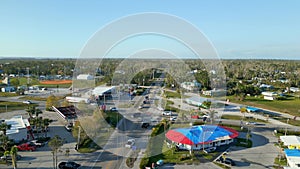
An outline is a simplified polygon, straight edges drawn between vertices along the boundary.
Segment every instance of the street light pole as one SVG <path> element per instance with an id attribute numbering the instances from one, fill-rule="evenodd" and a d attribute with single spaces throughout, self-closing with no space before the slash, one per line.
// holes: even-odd
<path id="1" fill-rule="evenodd" d="M 287 124 L 285 130 L 285 137 L 287 133 L 288 121 L 289 123 L 289 117 L 287 120 Z"/>
<path id="2" fill-rule="evenodd" d="M 81 128 L 82 127 L 78 126 L 78 136 L 77 145 L 76 149 L 78 150 L 79 148 L 80 138 Z"/>

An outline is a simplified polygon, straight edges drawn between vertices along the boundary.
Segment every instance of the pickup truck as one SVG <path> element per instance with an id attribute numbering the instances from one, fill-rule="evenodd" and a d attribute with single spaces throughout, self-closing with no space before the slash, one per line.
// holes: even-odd
<path id="1" fill-rule="evenodd" d="M 32 151 L 36 150 L 36 146 L 32 146 L 29 144 L 27 143 L 23 143 L 25 144 L 18 145 L 17 148 L 19 151 Z"/>

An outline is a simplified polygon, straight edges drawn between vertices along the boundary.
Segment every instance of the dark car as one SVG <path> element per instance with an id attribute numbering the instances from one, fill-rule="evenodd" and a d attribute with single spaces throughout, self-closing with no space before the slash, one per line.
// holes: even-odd
<path id="1" fill-rule="evenodd" d="M 5 161 L 6 160 L 11 161 L 12 159 L 11 155 L 6 155 L 8 156 L 1 156 L 1 158 L 0 156 L 1 160 Z M 22 156 L 17 154 L 16 159 L 19 160 L 23 157 Z"/>
<path id="2" fill-rule="evenodd" d="M 60 162 L 58 165 L 59 169 L 78 169 L 81 165 L 77 163 L 72 161 L 67 161 L 69 162 Z"/>
<path id="3" fill-rule="evenodd" d="M 228 158 L 226 158 L 224 162 L 224 163 L 229 165 L 234 166 L 236 165 L 234 161 L 232 159 Z"/>
<path id="4" fill-rule="evenodd" d="M 65 129 L 70 132 L 71 132 L 73 127 L 73 123 L 68 123 L 70 124 L 65 125 Z"/>
<path id="5" fill-rule="evenodd" d="M 142 123 L 142 126 L 141 127 L 143 128 L 147 128 L 151 125 L 148 123 Z"/>

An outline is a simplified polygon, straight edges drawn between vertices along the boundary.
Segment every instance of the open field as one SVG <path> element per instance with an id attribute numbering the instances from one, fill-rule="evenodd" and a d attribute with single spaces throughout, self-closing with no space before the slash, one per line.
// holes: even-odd
<path id="1" fill-rule="evenodd" d="M 44 80 L 39 82 L 41 83 L 39 84 L 53 85 L 67 84 L 71 84 L 72 82 L 72 80 Z"/>
<path id="2" fill-rule="evenodd" d="M 227 96 L 228 99 L 232 102 L 246 105 L 253 106 L 265 109 L 286 113 L 290 114 L 294 116 L 300 116 L 300 99 L 294 98 L 296 99 L 292 98 L 285 100 L 276 100 L 272 101 L 261 99 L 263 98 L 255 97 L 249 97 L 247 96 L 244 101 L 240 101 L 236 100 L 234 96 Z"/>

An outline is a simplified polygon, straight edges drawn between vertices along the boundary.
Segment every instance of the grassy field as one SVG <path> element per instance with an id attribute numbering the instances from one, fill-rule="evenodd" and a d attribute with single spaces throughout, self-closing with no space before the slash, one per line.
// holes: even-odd
<path id="1" fill-rule="evenodd" d="M 2 92 L 0 92 L 0 97 L 11 97 L 18 96 L 18 94 L 16 93 Z"/>
<path id="2" fill-rule="evenodd" d="M 29 83 L 30 87 L 32 85 L 37 85 L 41 87 L 54 88 L 56 88 L 57 86 L 56 84 L 41 84 L 39 80 L 35 78 L 31 78 L 29 79 Z M 19 81 L 19 86 L 25 85 L 25 87 L 28 83 L 27 84 L 28 80 L 28 79 L 24 77 L 22 77 L 18 79 Z M 58 87 L 62 88 L 67 88 L 71 86 L 71 84 L 59 84 L 58 83 Z"/>
<path id="3" fill-rule="evenodd" d="M 263 98 L 255 97 L 251 97 L 247 96 L 244 101 L 240 101 L 235 99 L 235 96 L 227 96 L 228 100 L 229 98 L 231 102 L 257 107 L 271 110 L 281 112 L 290 114 L 294 116 L 300 116 L 300 99 L 292 97 L 290 97 L 286 100 L 273 100 L 275 101 L 264 100 Z"/>
<path id="4" fill-rule="evenodd" d="M 20 97 L 19 99 L 24 100 L 30 100 L 41 101 L 45 101 L 48 99 L 45 97 L 31 96 L 22 96 L 24 97 Z"/>
<path id="5" fill-rule="evenodd" d="M 23 110 L 29 107 L 28 106 L 28 105 L 20 102 L 14 102 L 0 101 L 0 113 L 2 113 L 8 111 L 8 112 L 11 111 L 19 110 Z M 30 106 L 32 106 L 35 104 L 31 104 Z"/>
<path id="6" fill-rule="evenodd" d="M 233 115 L 222 115 L 222 117 L 220 118 L 224 119 L 239 120 L 240 120 L 244 117 L 243 116 Z M 244 121 L 248 121 L 259 122 L 266 123 L 266 122 L 265 120 L 257 119 L 256 119 L 251 116 L 245 116 Z"/>

